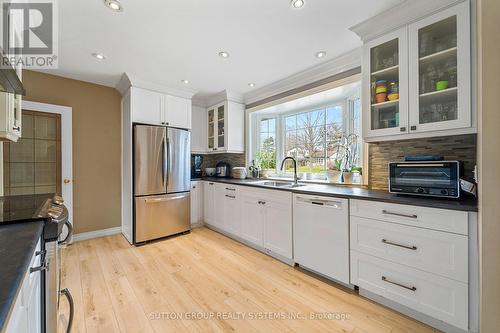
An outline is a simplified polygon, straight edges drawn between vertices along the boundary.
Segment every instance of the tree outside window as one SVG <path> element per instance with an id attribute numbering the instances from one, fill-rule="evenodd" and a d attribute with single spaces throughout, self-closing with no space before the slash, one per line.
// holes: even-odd
<path id="1" fill-rule="evenodd" d="M 260 147 L 256 157 L 257 162 L 263 170 L 276 170 L 276 118 L 271 118 L 269 119 L 262 119 L 260 122 Z"/>

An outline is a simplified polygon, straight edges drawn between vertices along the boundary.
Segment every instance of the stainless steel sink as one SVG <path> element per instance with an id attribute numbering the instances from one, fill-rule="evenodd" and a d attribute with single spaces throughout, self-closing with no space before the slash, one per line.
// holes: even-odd
<path id="1" fill-rule="evenodd" d="M 294 188 L 304 186 L 303 184 L 294 184 L 293 182 L 277 181 L 259 181 L 261 182 L 256 182 L 256 184 L 264 186 L 273 187 L 285 187 Z"/>

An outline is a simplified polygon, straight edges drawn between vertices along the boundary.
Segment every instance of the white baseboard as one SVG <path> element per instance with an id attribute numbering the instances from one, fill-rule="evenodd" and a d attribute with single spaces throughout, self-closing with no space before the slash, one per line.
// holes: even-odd
<path id="1" fill-rule="evenodd" d="M 113 227 L 115 228 L 111 228 L 98 230 L 93 231 L 74 234 L 72 238 L 72 242 L 80 241 L 85 240 L 101 237 L 113 235 L 121 233 L 121 227 Z"/>

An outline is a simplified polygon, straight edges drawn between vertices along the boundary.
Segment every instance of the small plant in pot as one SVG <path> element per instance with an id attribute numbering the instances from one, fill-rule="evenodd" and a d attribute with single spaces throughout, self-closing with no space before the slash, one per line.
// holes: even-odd
<path id="1" fill-rule="evenodd" d="M 327 178 L 328 182 L 332 183 L 336 183 L 340 182 L 340 177 L 342 173 L 341 168 L 342 162 L 343 161 L 335 159 L 337 160 L 329 161 L 327 164 L 328 169 L 327 172 Z"/>
<path id="2" fill-rule="evenodd" d="M 359 167 L 357 167 L 353 164 L 358 160 L 358 152 L 357 148 L 358 136 L 354 134 L 351 134 L 343 139 L 344 155 L 342 169 L 342 178 L 344 184 L 352 184 L 354 172 L 360 172 L 363 170 Z"/>
<path id="3" fill-rule="evenodd" d="M 268 174 L 276 171 L 276 150 L 272 146 L 272 142 L 264 142 L 262 149 L 256 154 L 256 158 L 257 164 L 261 172 L 262 177 L 267 178 Z"/>

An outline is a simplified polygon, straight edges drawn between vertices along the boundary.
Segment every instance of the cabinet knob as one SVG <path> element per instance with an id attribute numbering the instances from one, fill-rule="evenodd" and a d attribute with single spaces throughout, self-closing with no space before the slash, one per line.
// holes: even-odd
<path id="1" fill-rule="evenodd" d="M 18 127 L 13 127 L 13 130 L 18 131 L 22 130 L 21 129 L 20 126 L 16 126 Z"/>
<path id="2" fill-rule="evenodd" d="M 406 127 L 400 127 L 400 132 L 405 132 L 406 131 Z"/>

